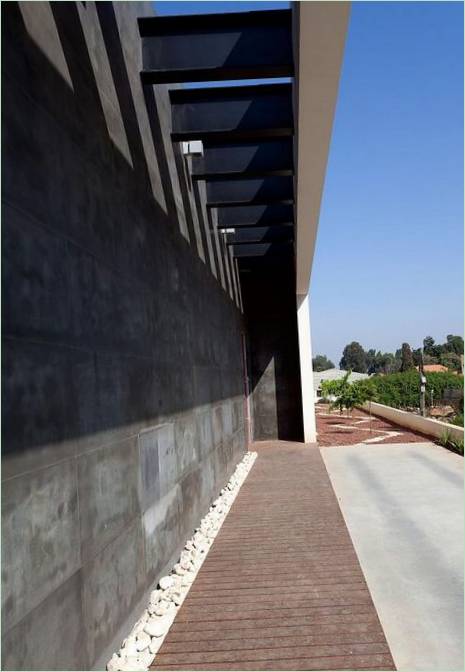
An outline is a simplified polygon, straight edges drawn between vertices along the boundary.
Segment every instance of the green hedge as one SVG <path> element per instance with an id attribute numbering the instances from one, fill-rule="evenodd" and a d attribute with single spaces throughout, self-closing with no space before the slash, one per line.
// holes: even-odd
<path id="1" fill-rule="evenodd" d="M 376 390 L 376 402 L 396 408 L 418 407 L 420 394 L 419 375 L 416 370 L 391 374 L 383 376 L 375 375 L 365 380 L 357 381 L 354 385 L 362 387 L 368 384 L 374 386 Z M 446 389 L 453 388 L 463 388 L 463 376 L 447 372 L 426 373 L 426 404 L 429 405 L 431 392 L 432 389 L 435 404 L 441 401 Z"/>

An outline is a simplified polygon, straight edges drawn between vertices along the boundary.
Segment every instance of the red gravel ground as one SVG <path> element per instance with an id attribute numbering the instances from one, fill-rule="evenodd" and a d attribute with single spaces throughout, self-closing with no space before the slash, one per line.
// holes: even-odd
<path id="1" fill-rule="evenodd" d="M 390 443 L 403 443 L 431 441 L 431 438 L 396 425 L 386 420 L 372 416 L 371 431 L 367 431 L 371 427 L 369 422 L 357 424 L 357 421 L 370 417 L 368 413 L 358 410 L 353 410 L 353 415 L 348 417 L 345 412 L 341 414 L 334 409 L 328 417 L 328 406 L 318 404 L 316 410 L 317 436 L 319 446 L 333 446 L 352 445 L 358 443 L 364 443 L 368 439 L 383 436 L 382 431 L 391 432 L 389 431 L 401 432 L 396 436 L 387 436 L 383 439 L 372 444 L 373 446 Z M 344 429 L 339 425 L 347 425 Z"/>

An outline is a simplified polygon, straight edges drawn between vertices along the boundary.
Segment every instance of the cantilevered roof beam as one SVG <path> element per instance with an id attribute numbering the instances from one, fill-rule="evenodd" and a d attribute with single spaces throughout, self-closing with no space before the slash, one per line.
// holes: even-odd
<path id="1" fill-rule="evenodd" d="M 218 229 L 260 227 L 272 225 L 292 225 L 294 221 L 294 208 L 291 204 L 278 203 L 273 204 L 267 204 L 217 208 L 217 225 Z"/>
<path id="2" fill-rule="evenodd" d="M 205 141 L 211 139 L 228 143 L 236 143 L 240 140 L 256 140 L 273 137 L 289 137 L 294 133 L 292 98 L 292 85 L 286 84 L 268 84 L 248 86 L 182 89 L 169 91 L 172 108 L 172 139 L 176 141 L 200 139 Z"/>
<path id="3" fill-rule="evenodd" d="M 143 64 L 142 79 L 145 84 L 268 78 L 293 76 L 293 64 L 291 20 L 291 10 L 261 11 L 188 16 L 152 17 L 139 19 L 139 28 L 142 39 L 142 54 Z"/>
<path id="4" fill-rule="evenodd" d="M 193 180 L 232 177 L 262 177 L 276 175 L 280 176 L 293 174 L 293 147 L 292 138 L 286 138 L 275 140 L 264 140 L 257 142 L 230 144 L 204 145 L 203 156 L 193 158 L 192 176 Z"/>
<path id="5" fill-rule="evenodd" d="M 267 204 L 277 202 L 293 203 L 294 196 L 293 185 L 293 177 L 275 177 L 218 180 L 206 182 L 207 207 L 236 206 L 247 204 Z"/>
<path id="6" fill-rule="evenodd" d="M 293 227 L 291 226 L 272 226 L 270 227 L 261 227 L 241 229 L 236 229 L 234 233 L 227 234 L 226 241 L 228 245 L 235 244 L 267 243 L 270 242 L 288 242 L 294 240 Z"/>
<path id="7" fill-rule="evenodd" d="M 282 243 L 257 243 L 233 245 L 231 246 L 234 256 L 239 258 L 248 257 L 273 257 L 281 259 L 285 257 L 293 254 L 293 246 L 292 242 L 284 242 Z"/>

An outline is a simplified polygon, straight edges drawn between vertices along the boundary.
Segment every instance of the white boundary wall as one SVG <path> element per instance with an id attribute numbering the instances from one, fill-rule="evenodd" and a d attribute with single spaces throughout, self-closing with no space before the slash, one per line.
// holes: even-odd
<path id="1" fill-rule="evenodd" d="M 413 413 L 394 408 L 377 403 L 371 402 L 371 412 L 375 415 L 391 421 L 396 424 L 422 433 L 439 439 L 445 432 L 449 433 L 450 438 L 463 441 L 464 437 L 464 428 L 433 419 L 420 416 Z M 367 402 L 363 407 L 365 411 L 369 409 L 369 405 Z"/>
<path id="2" fill-rule="evenodd" d="M 315 443 L 317 439 L 316 432 L 315 401 L 315 395 L 313 385 L 313 373 L 312 356 L 311 337 L 310 316 L 308 294 L 306 295 L 297 295 L 297 311 L 298 331 L 301 384 L 304 436 L 304 443 Z"/>

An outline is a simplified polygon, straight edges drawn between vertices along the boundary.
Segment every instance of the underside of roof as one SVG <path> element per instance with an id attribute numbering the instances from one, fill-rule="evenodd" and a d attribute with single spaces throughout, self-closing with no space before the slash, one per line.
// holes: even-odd
<path id="1" fill-rule="evenodd" d="M 297 203 L 299 186 L 297 173 L 298 157 L 307 150 L 299 145 L 296 129 L 300 123 L 299 81 L 303 81 L 300 42 L 302 38 L 301 13 L 306 10 L 293 3 L 293 9 L 233 13 L 139 18 L 143 67 L 141 77 L 144 85 L 173 84 L 170 94 L 173 142 L 202 141 L 203 155 L 194 157 L 191 163 L 191 179 L 206 181 L 207 209 L 216 211 L 211 220 L 223 234 L 235 257 L 240 259 L 240 271 L 250 261 L 293 261 L 298 271 L 299 261 L 296 252 Z M 310 268 L 302 274 L 302 286 L 309 280 Z M 349 3 L 327 3 L 315 2 L 308 5 L 345 5 Z M 326 77 L 324 54 L 320 76 Z M 285 82 L 269 83 L 272 78 L 285 78 Z M 322 188 L 322 178 L 317 184 L 316 192 Z M 323 144 L 329 145 L 329 137 L 323 137 Z M 311 264 L 314 249 L 306 262 Z M 316 221 L 308 224 L 316 230 Z M 238 85 L 230 85 L 231 80 L 237 80 Z M 192 82 L 209 84 L 192 86 Z M 243 80 L 254 80 L 245 86 Z M 217 85 L 224 80 L 228 85 Z M 309 244 L 314 245 L 314 234 Z M 179 88 L 183 83 L 191 86 Z"/>

